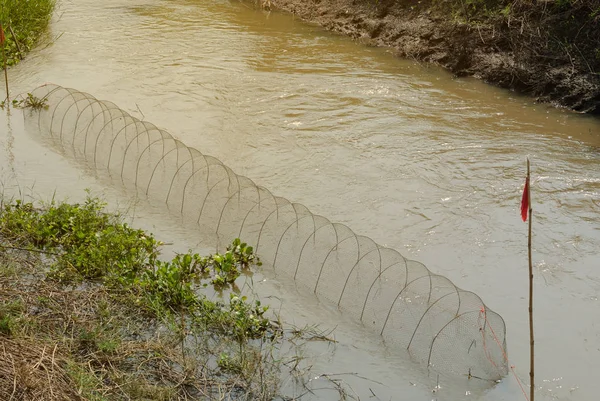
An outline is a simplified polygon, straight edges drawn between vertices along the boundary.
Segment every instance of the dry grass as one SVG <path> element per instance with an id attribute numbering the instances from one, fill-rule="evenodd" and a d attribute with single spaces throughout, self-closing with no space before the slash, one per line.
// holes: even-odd
<path id="1" fill-rule="evenodd" d="M 65 370 L 66 363 L 58 344 L 41 344 L 34 339 L 13 339 L 0 336 L 0 400 L 16 400 L 41 401 L 80 400 L 81 398 L 74 388 L 73 382 Z"/>
<path id="2" fill-rule="evenodd" d="M 17 250 L 0 249 L 0 374 L 0 400 L 115 400 L 144 399 L 148 400 L 243 399 L 273 399 L 278 393 L 279 365 L 271 356 L 271 344 L 261 341 L 242 346 L 228 338 L 206 334 L 192 322 L 186 323 L 183 336 L 178 321 L 159 320 L 151 316 L 140 315 L 140 310 L 127 302 L 124 294 L 109 293 L 102 285 L 86 281 L 75 286 L 62 284 L 46 277 L 39 267 L 45 256 Z M 218 359 L 224 352 L 232 357 L 231 367 L 219 366 Z"/>

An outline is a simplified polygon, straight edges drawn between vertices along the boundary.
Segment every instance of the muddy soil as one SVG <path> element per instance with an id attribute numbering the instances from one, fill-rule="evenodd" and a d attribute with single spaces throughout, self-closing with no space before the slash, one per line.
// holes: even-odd
<path id="1" fill-rule="evenodd" d="M 437 4 L 404 0 L 384 0 L 368 2 L 361 0 L 270 0 L 271 8 L 293 13 L 304 20 L 318 24 L 328 29 L 351 37 L 369 45 L 391 47 L 399 56 L 440 65 L 458 76 L 473 76 L 495 85 L 532 96 L 539 102 L 548 102 L 582 112 L 600 115 L 600 58 L 595 54 L 600 46 L 600 36 L 594 36 L 600 29 L 598 18 L 587 23 L 577 33 L 578 41 L 585 41 L 584 46 L 563 45 L 562 40 L 553 42 L 554 32 L 551 18 L 532 9 L 513 10 L 510 17 L 499 13 L 479 12 L 467 18 L 450 9 Z M 578 13 L 556 13 L 559 20 L 578 17 Z"/>

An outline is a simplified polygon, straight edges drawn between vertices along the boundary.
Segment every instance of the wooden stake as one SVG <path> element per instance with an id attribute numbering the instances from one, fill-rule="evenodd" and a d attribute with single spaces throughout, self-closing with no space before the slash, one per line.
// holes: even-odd
<path id="1" fill-rule="evenodd" d="M 530 162 L 528 157 L 527 162 L 527 176 L 526 180 L 528 188 L 527 194 L 528 198 L 528 211 L 529 215 L 528 236 L 528 251 L 529 273 L 529 317 L 530 339 L 530 401 L 534 401 L 535 388 L 534 381 L 534 337 L 533 314 L 533 275 L 532 252 L 532 209 L 530 177 Z"/>
<path id="2" fill-rule="evenodd" d="M 20 45 L 18 41 L 15 33 L 10 24 L 8 27 L 8 28 L 15 43 L 19 54 L 19 57 L 22 61 L 23 59 L 23 53 L 21 49 Z"/>
<path id="3" fill-rule="evenodd" d="M 2 48 L 3 62 L 5 76 L 6 90 L 6 99 L 7 105 L 10 101 L 9 96 L 8 75 L 7 72 L 7 60 L 5 50 L 5 44 L 6 40 L 4 40 L 4 41 L 1 45 Z M 2 24 L 0 22 L 0 30 L 3 30 Z"/>

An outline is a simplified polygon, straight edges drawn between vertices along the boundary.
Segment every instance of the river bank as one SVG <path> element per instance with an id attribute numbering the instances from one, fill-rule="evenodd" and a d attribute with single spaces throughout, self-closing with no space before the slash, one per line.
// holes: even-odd
<path id="1" fill-rule="evenodd" d="M 593 0 L 576 2 L 564 1 L 541 1 L 532 3 L 520 1 L 496 1 L 482 0 L 459 2 L 455 0 L 418 2 L 386 0 L 374 2 L 355 0 L 270 0 L 271 8 L 293 13 L 304 20 L 319 24 L 329 30 L 344 34 L 370 45 L 391 47 L 399 56 L 440 65 L 458 76 L 473 76 L 492 84 L 534 97 L 538 102 L 548 102 L 582 112 L 599 115 L 600 109 L 600 2 Z"/>
<path id="2" fill-rule="evenodd" d="M 30 51 L 36 44 L 48 25 L 56 4 L 55 0 L 16 1 L 12 0 L 0 0 L 0 22 L 5 32 L 5 41 L 3 44 L 6 55 L 6 61 L 9 66 L 14 65 L 24 58 L 26 53 Z"/>
<path id="3" fill-rule="evenodd" d="M 192 253 L 180 254 L 170 261 L 160 260 L 160 248 L 164 245 L 149 233 L 127 226 L 118 215 L 106 213 L 100 199 L 88 197 L 84 203 L 76 204 L 57 202 L 42 204 L 2 199 L 0 210 L 0 380 L 0 399 L 91 400 L 135 399 L 155 400 L 184 399 L 274 399 L 280 394 L 281 374 L 289 357 L 281 354 L 284 338 L 288 335 L 299 341 L 311 330 L 295 329 L 286 335 L 281 323 L 267 318 L 268 307 L 242 296 L 235 285 L 236 279 L 259 263 L 251 248 L 236 239 L 225 253 L 203 257 Z M 227 301 L 209 300 L 206 287 L 226 294 Z M 293 355 L 293 370 L 300 366 L 302 357 Z"/>

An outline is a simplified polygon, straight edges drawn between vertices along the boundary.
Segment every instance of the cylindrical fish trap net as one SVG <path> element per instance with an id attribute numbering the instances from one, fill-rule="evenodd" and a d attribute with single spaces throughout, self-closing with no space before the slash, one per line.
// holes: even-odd
<path id="1" fill-rule="evenodd" d="M 165 203 L 171 211 L 181 213 L 185 220 L 195 222 L 204 231 L 209 230 L 227 241 L 237 237 L 255 247 L 257 254 L 279 274 L 283 274 L 310 288 L 317 296 L 338 306 L 342 311 L 383 337 L 387 344 L 409 350 L 411 357 L 440 373 L 451 373 L 489 380 L 498 380 L 507 373 L 505 325 L 501 316 L 487 308 L 477 294 L 457 288 L 448 278 L 432 273 L 421 263 L 404 258 L 398 251 L 380 246 L 368 237 L 358 235 L 345 225 L 331 222 L 324 217 L 313 214 L 304 206 L 274 195 L 248 178 L 236 174 L 220 161 L 187 146 L 153 124 L 139 120 L 110 102 L 97 100 L 93 96 L 74 90 L 46 84 L 32 92 L 35 97 L 46 98 L 49 107 L 31 115 L 39 126 L 41 134 L 50 138 L 66 155 L 82 162 L 88 167 L 107 172 L 112 179 L 148 198 Z"/>

